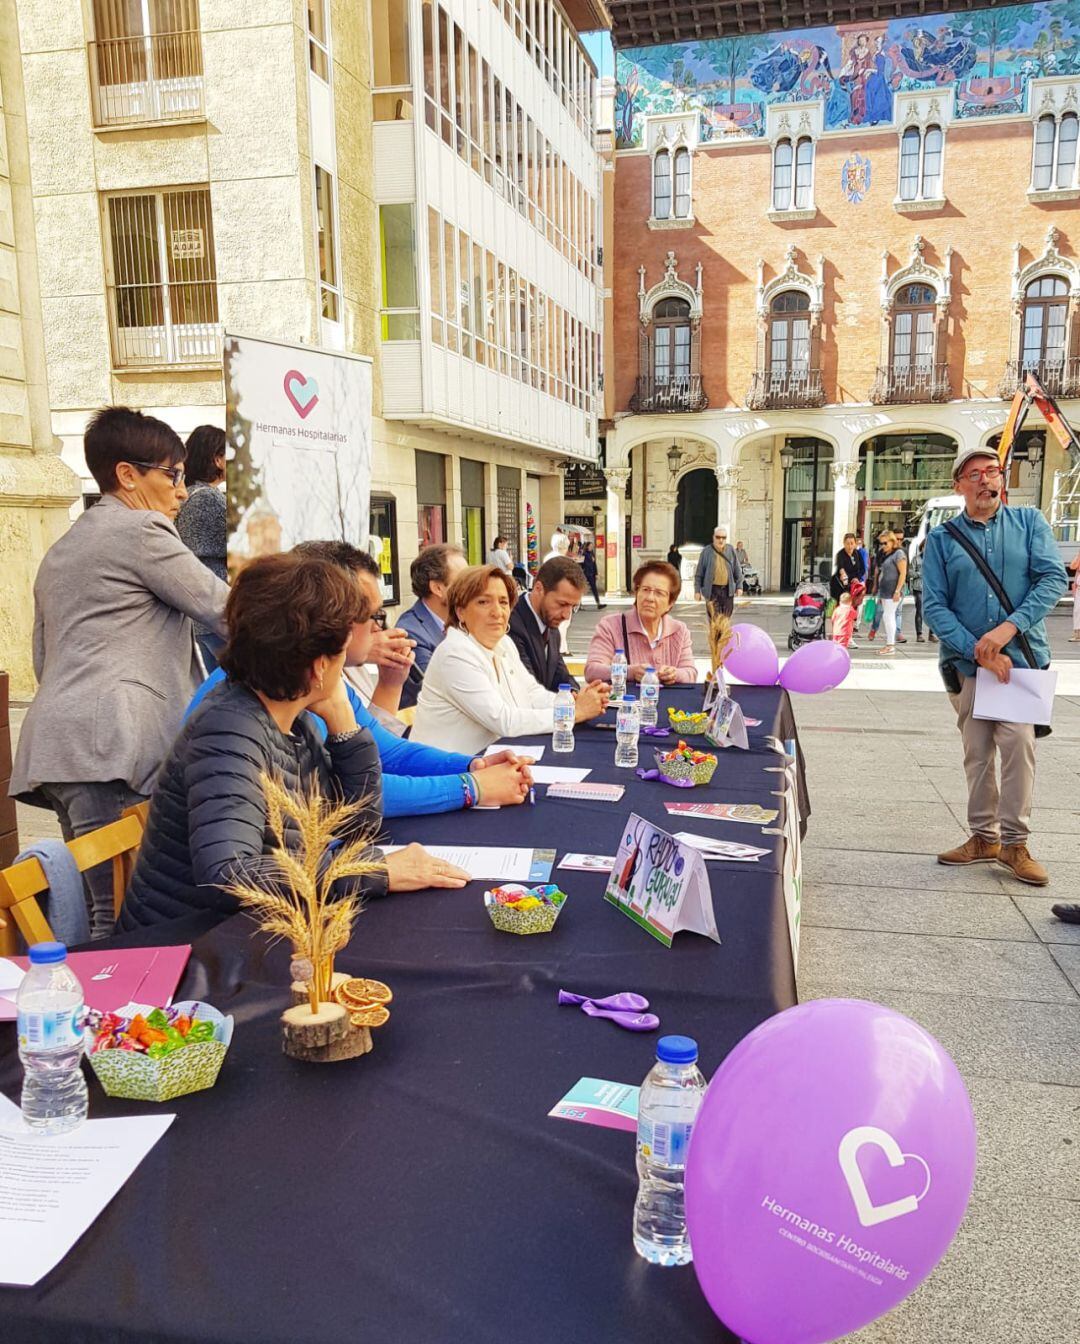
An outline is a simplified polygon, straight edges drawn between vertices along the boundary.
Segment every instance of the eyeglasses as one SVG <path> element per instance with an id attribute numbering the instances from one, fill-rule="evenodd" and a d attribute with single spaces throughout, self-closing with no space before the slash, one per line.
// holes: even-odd
<path id="1" fill-rule="evenodd" d="M 183 484 L 185 479 L 185 471 L 183 467 L 168 467 L 153 463 L 130 460 L 128 464 L 148 470 L 158 470 L 169 476 L 174 489 Z"/>
<path id="2" fill-rule="evenodd" d="M 726 534 L 714 534 L 713 540 L 726 541 L 727 539 Z"/>
<path id="3" fill-rule="evenodd" d="M 642 586 L 637 590 L 639 595 L 644 596 L 651 596 L 663 600 L 668 600 L 671 596 L 669 588 L 661 588 L 649 586 Z"/>
<path id="4" fill-rule="evenodd" d="M 388 614 L 385 608 L 380 608 L 369 617 L 370 621 L 373 622 L 377 629 L 384 631 L 387 627 Z"/>
<path id="5" fill-rule="evenodd" d="M 982 481 L 989 482 L 1000 480 L 1003 473 L 999 467 L 994 466 L 981 471 L 975 470 L 965 473 L 957 479 L 963 479 L 970 484 L 975 485 Z"/>

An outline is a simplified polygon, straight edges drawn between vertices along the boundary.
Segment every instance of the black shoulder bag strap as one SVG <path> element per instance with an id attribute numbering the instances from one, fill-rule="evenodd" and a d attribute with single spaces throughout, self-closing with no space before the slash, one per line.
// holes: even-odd
<path id="1" fill-rule="evenodd" d="M 1012 608 L 1012 601 L 1000 580 L 990 567 L 985 558 L 963 532 L 956 520 L 949 520 L 943 526 L 966 552 L 988 584 L 1005 613 L 1004 619 L 1008 619 L 1008 614 Z M 1026 635 L 1022 632 L 1018 632 L 1016 640 L 1030 668 L 1038 670 L 1038 666 Z M 1035 725 L 1035 735 L 1040 738 L 1050 735 L 1051 729 L 1049 725 Z"/>
<path id="2" fill-rule="evenodd" d="M 630 648 L 626 615 L 624 612 L 621 616 L 621 625 L 624 643 L 623 648 L 624 655 L 629 663 L 629 656 Z"/>

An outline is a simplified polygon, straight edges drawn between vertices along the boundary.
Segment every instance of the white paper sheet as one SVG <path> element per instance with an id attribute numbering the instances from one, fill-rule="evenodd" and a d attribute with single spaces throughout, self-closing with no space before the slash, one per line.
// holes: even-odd
<path id="1" fill-rule="evenodd" d="M 171 1114 L 91 1120 L 69 1134 L 47 1138 L 0 1129 L 0 1282 L 18 1286 L 35 1285 L 61 1260 L 111 1200 L 176 1117 Z"/>
<path id="2" fill-rule="evenodd" d="M 615 861 L 615 856 L 592 855 L 583 853 L 569 853 L 564 856 L 557 866 L 561 869 L 584 871 L 597 871 L 609 873 Z"/>
<path id="3" fill-rule="evenodd" d="M 7 1010 L 6 1015 L 13 1015 L 16 996 L 20 985 L 25 973 L 22 969 L 6 958 L 0 958 L 0 999 Z"/>
<path id="4" fill-rule="evenodd" d="M 538 761 L 544 756 L 545 746 L 538 744 L 496 743 L 488 747 L 484 753 L 485 756 L 490 756 L 506 750 L 512 750 L 516 755 Z"/>
<path id="5" fill-rule="evenodd" d="M 1051 670 L 1021 669 L 1013 668 L 1008 683 L 1001 683 L 991 671 L 981 667 L 976 670 L 976 687 L 972 714 L 973 718 L 1010 723 L 1050 724 L 1058 674 Z"/>
<path id="6" fill-rule="evenodd" d="M 473 880 L 498 880 L 525 882 L 529 880 L 533 862 L 534 852 L 532 848 L 512 848 L 429 845 L 424 844 L 425 851 L 439 860 L 450 863 L 468 872 Z M 400 845 L 381 846 L 385 854 L 402 849 Z"/>
<path id="7" fill-rule="evenodd" d="M 535 783 L 544 784 L 584 781 L 590 774 L 591 770 L 587 768 L 580 768 L 553 766 L 533 766 L 531 772 Z"/>
<path id="8" fill-rule="evenodd" d="M 770 852 L 766 849 L 739 843 L 720 841 L 715 838 L 688 832 L 675 832 L 673 838 L 703 853 L 706 859 L 720 859 L 743 862 L 756 862 L 760 857 Z"/>

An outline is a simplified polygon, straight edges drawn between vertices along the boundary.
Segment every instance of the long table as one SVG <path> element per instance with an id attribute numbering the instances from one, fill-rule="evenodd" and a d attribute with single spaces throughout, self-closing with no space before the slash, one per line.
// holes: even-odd
<path id="1" fill-rule="evenodd" d="M 652 1064 L 656 1035 L 631 1033 L 556 1003 L 556 990 L 645 993 L 666 1031 L 695 1036 L 707 1077 L 749 1029 L 797 1000 L 781 877 L 784 839 L 745 825 L 701 822 L 691 828 L 770 847 L 758 865 L 709 864 L 721 945 L 684 933 L 667 949 L 602 899 L 602 875 L 555 870 L 570 897 L 552 934 L 519 938 L 495 932 L 482 906 L 483 882 L 455 892 L 398 894 L 367 907 L 338 968 L 386 981 L 395 991 L 391 1017 L 364 1058 L 320 1067 L 282 1056 L 278 1019 L 287 995 L 289 949 L 270 946 L 243 915 L 211 928 L 204 917 L 116 940 L 116 944 L 195 941 L 179 996 L 206 999 L 237 1018 L 234 1039 L 216 1088 L 171 1102 L 179 1118 L 102 1216 L 62 1263 L 35 1288 L 0 1290 L 0 1338 L 7 1344 L 286 1344 L 342 1338 L 361 1344 L 548 1344 L 552 1341 L 732 1341 L 705 1303 L 692 1270 L 649 1267 L 631 1248 L 631 1216 L 636 1185 L 633 1136 L 549 1118 L 547 1112 L 581 1075 L 638 1083 Z M 724 751 L 711 786 L 690 792 L 642 781 L 613 765 L 614 733 L 579 727 L 572 762 L 628 787 L 617 805 L 540 799 L 534 807 L 393 821 L 391 839 L 523 845 L 613 854 L 623 820 L 632 809 L 664 826 L 668 799 L 779 804 L 777 758 L 764 739 L 796 737 L 788 696 L 772 689 L 738 688 L 735 695 L 762 726 L 751 730 L 751 752 Z M 0 1028 L 0 1089 L 14 1097 L 20 1082 L 12 1030 Z M 91 1080 L 91 1115 L 124 1115 L 160 1108 L 107 1098 Z M 663 706 L 698 707 L 699 689 L 664 693 Z"/>

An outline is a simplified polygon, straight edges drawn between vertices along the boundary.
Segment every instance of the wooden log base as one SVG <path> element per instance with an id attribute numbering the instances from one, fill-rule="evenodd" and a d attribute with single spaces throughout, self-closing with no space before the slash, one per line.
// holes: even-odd
<path id="1" fill-rule="evenodd" d="M 318 1013 L 312 1014 L 305 995 L 304 1002 L 287 1009 L 282 1015 L 283 1051 L 290 1057 L 311 1062 L 330 1062 L 357 1057 L 370 1051 L 373 1043 L 369 1028 L 353 1026 L 346 1010 L 336 1003 L 321 1003 Z"/>

